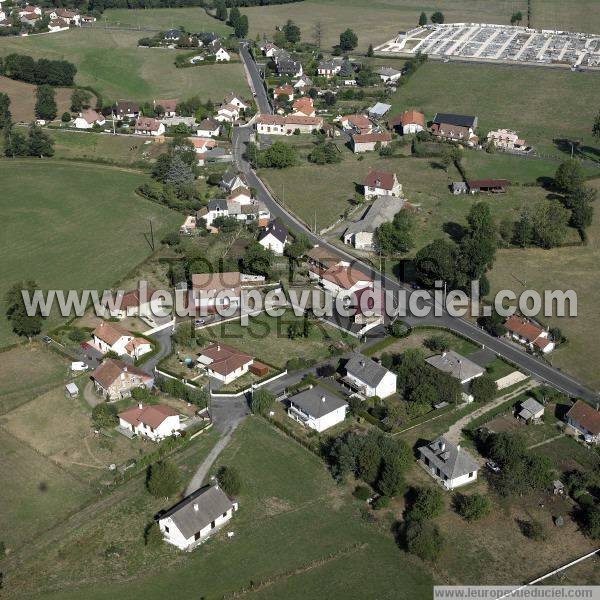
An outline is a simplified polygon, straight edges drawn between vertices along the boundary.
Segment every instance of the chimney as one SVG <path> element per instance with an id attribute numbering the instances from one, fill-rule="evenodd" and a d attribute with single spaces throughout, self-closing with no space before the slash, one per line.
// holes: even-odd
<path id="1" fill-rule="evenodd" d="M 194 511 L 198 512 L 197 511 L 199 510 L 199 506 L 198 503 L 194 503 L 193 506 Z"/>
<path id="2" fill-rule="evenodd" d="M 440 449 L 443 453 L 445 450 L 446 446 L 444 441 L 440 441 Z"/>
<path id="3" fill-rule="evenodd" d="M 221 350 L 221 348 L 219 344 L 217 346 L 217 352 L 220 352 Z"/>
<path id="4" fill-rule="evenodd" d="M 360 366 L 363 367 L 365 366 L 365 361 L 361 359 L 360 362 Z"/>
<path id="5" fill-rule="evenodd" d="M 124 366 L 123 369 L 124 372 L 127 372 L 128 368 L 127 370 L 127 366 Z"/>
<path id="6" fill-rule="evenodd" d="M 447 354 L 448 353 L 444 350 L 442 353 L 442 357 L 445 358 Z"/>
<path id="7" fill-rule="evenodd" d="M 138 407 L 140 410 L 143 409 L 143 404 L 144 403 L 140 402 L 138 403 Z"/>
<path id="8" fill-rule="evenodd" d="M 323 395 L 321 398 L 322 403 L 325 403 L 326 401 L 326 397 Z"/>

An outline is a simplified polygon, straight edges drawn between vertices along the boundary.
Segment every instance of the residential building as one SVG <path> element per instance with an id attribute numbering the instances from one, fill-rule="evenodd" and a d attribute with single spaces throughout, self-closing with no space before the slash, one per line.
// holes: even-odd
<path id="1" fill-rule="evenodd" d="M 402 194 L 402 186 L 399 182 L 395 173 L 371 169 L 363 182 L 364 194 L 366 199 L 382 196 L 391 196 L 400 197 Z"/>
<path id="2" fill-rule="evenodd" d="M 341 398 L 322 387 L 317 385 L 295 395 L 289 398 L 289 404 L 287 412 L 290 417 L 305 426 L 318 432 L 321 432 L 341 422 L 345 419 L 348 408 L 348 404 Z"/>
<path id="3" fill-rule="evenodd" d="M 263 230 L 260 233 L 258 237 L 258 241 L 262 246 L 278 255 L 283 255 L 285 246 L 288 238 L 288 232 L 286 228 L 276 220 L 274 220 Z"/>
<path id="4" fill-rule="evenodd" d="M 319 117 L 312 117 L 300 115 L 289 115 L 287 116 L 262 114 L 255 121 L 257 133 L 269 135 L 292 135 L 297 129 L 302 133 L 309 133 L 320 130 L 323 126 L 323 119 Z"/>
<path id="5" fill-rule="evenodd" d="M 154 384 L 154 378 L 140 369 L 123 361 L 114 359 L 107 359 L 91 373 L 90 378 L 94 384 L 95 389 L 107 400 L 111 401 L 129 397 L 133 389 L 144 387 L 148 389 L 152 388 Z"/>
<path id="6" fill-rule="evenodd" d="M 376 68 L 375 72 L 385 84 L 391 84 L 396 83 L 400 78 L 403 73 L 399 70 L 389 67 L 381 67 L 377 69 Z"/>
<path id="7" fill-rule="evenodd" d="M 273 98 L 278 99 L 284 95 L 287 100 L 292 101 L 294 98 L 294 88 L 288 84 L 283 85 L 275 87 L 273 90 Z"/>
<path id="8" fill-rule="evenodd" d="M 438 438 L 429 444 L 418 448 L 419 460 L 434 479 L 443 485 L 444 489 L 451 490 L 476 481 L 479 466 L 473 456 L 459 445 L 454 444 L 443 436 Z"/>
<path id="9" fill-rule="evenodd" d="M 274 53 L 280 49 L 274 44 L 270 42 L 265 41 L 259 45 L 259 48 L 263 54 L 265 56 L 270 58 L 273 57 Z"/>
<path id="10" fill-rule="evenodd" d="M 116 302 L 118 296 L 103 304 L 104 312 L 104 316 L 121 320 L 127 317 L 139 316 L 137 317 L 151 316 L 161 310 L 163 304 L 162 299 L 158 297 L 152 298 L 157 291 L 148 287 L 143 295 L 139 289 L 129 290 L 121 295 L 119 306 Z"/>
<path id="11" fill-rule="evenodd" d="M 81 15 L 74 11 L 62 8 L 57 8 L 49 10 L 44 14 L 48 15 L 51 21 L 55 20 L 59 20 L 63 22 L 67 27 L 70 25 L 77 26 L 81 26 Z"/>
<path id="12" fill-rule="evenodd" d="M 487 136 L 487 141 L 494 144 L 497 149 L 504 150 L 524 151 L 527 147 L 524 140 L 519 138 L 519 137 L 515 131 L 507 129 L 497 129 L 499 130 L 490 131 Z"/>
<path id="13" fill-rule="evenodd" d="M 354 153 L 359 153 L 373 151 L 375 150 L 378 144 L 382 147 L 388 146 L 391 142 L 391 135 L 387 132 L 372 132 L 374 133 L 352 135 L 352 149 Z"/>
<path id="14" fill-rule="evenodd" d="M 232 169 L 228 169 L 223 175 L 220 184 L 220 188 L 228 192 L 233 192 L 236 188 L 241 187 L 247 188 L 248 185 L 246 177 L 242 172 Z"/>
<path id="15" fill-rule="evenodd" d="M 533 398 L 530 397 L 521 403 L 517 416 L 528 423 L 535 423 L 540 421 L 544 414 L 544 406 L 538 402 Z"/>
<path id="16" fill-rule="evenodd" d="M 202 138 L 192 137 L 188 139 L 193 146 L 195 151 L 197 155 L 198 165 L 202 166 L 205 164 L 207 156 L 213 148 L 215 148 L 217 144 L 216 141 L 211 138 Z"/>
<path id="17" fill-rule="evenodd" d="M 485 373 L 485 369 L 479 365 L 452 350 L 448 350 L 439 355 L 435 355 L 426 359 L 426 362 L 435 368 L 450 375 L 456 379 L 462 384 L 470 383 L 473 379 L 481 376 Z"/>
<path id="18" fill-rule="evenodd" d="M 128 409 L 118 414 L 120 428 L 130 431 L 133 434 L 148 438 L 153 441 L 159 441 L 172 435 L 180 429 L 180 418 L 178 413 L 168 406 L 161 404 L 144 406 L 141 402 L 135 406 Z"/>
<path id="19" fill-rule="evenodd" d="M 162 107 L 163 111 L 163 116 L 169 118 L 177 116 L 177 106 L 179 102 L 177 99 L 165 99 L 163 100 L 153 100 L 153 105 L 155 109 L 158 107 Z"/>
<path id="20" fill-rule="evenodd" d="M 436 113 L 432 123 L 431 130 L 433 134 L 443 139 L 464 142 L 471 147 L 478 143 L 478 138 L 475 132 L 479 119 L 475 116 L 459 115 L 447 113 Z"/>
<path id="21" fill-rule="evenodd" d="M 334 58 L 332 59 L 319 61 L 317 69 L 318 75 L 326 77 L 328 79 L 332 78 L 340 73 L 344 60 L 341 58 Z"/>
<path id="22" fill-rule="evenodd" d="M 125 100 L 119 100 L 116 104 L 116 115 L 119 119 L 128 118 L 136 118 L 140 113 L 139 103 L 137 103 Z"/>
<path id="23" fill-rule="evenodd" d="M 315 117 L 316 113 L 314 107 L 312 97 L 304 96 L 297 99 L 293 102 L 292 109 L 292 114 L 300 116 Z"/>
<path id="24" fill-rule="evenodd" d="M 384 308 L 385 304 L 384 293 L 381 289 L 362 288 L 351 293 L 344 304 L 348 307 L 350 324 L 347 330 L 358 337 L 364 336 L 367 332 L 376 327 L 385 323 L 385 313 Z"/>
<path id="25" fill-rule="evenodd" d="M 233 513 L 238 510 L 238 502 L 228 497 L 216 484 L 200 488 L 185 498 L 159 517 L 158 524 L 164 540 L 182 550 L 191 551 L 219 530 L 232 519 Z"/>
<path id="26" fill-rule="evenodd" d="M 252 197 L 252 193 L 247 187 L 243 186 L 239 186 L 234 188 L 228 198 L 228 202 L 235 202 L 241 205 L 248 205 L 253 202 Z"/>
<path id="27" fill-rule="evenodd" d="M 215 343 L 203 349 L 198 355 L 198 361 L 199 365 L 204 366 L 209 376 L 219 381 L 224 384 L 230 383 L 248 372 L 254 361 L 253 357 L 230 346 L 219 343 Z"/>
<path id="28" fill-rule="evenodd" d="M 144 338 L 134 336 L 134 335 L 115 323 L 111 323 L 103 320 L 92 332 L 92 339 L 90 344 L 104 354 L 110 351 L 115 352 L 118 356 L 127 355 L 136 359 L 151 351 L 152 347 L 151 343 Z"/>
<path id="29" fill-rule="evenodd" d="M 216 273 L 210 273 L 192 274 L 191 278 L 192 282 L 192 291 L 196 307 L 202 310 L 213 311 L 218 307 L 240 306 L 241 297 L 241 272 L 218 272 Z"/>
<path id="30" fill-rule="evenodd" d="M 216 62 L 228 62 L 231 60 L 231 56 L 229 52 L 221 45 L 218 43 L 212 46 L 212 50 L 213 50 Z"/>
<path id="31" fill-rule="evenodd" d="M 555 349 L 555 344 L 551 339 L 548 331 L 526 319 L 517 315 L 511 315 L 504 324 L 509 336 L 513 339 L 526 346 L 531 350 L 535 350 L 544 353 L 548 353 Z"/>
<path id="32" fill-rule="evenodd" d="M 299 90 L 302 94 L 308 88 L 312 87 L 313 83 L 312 79 L 306 75 L 302 75 L 294 84 L 294 89 Z"/>
<path id="33" fill-rule="evenodd" d="M 339 257 L 327 248 L 316 245 L 305 253 L 304 257 L 311 267 L 318 271 L 324 271 L 339 262 Z"/>
<path id="34" fill-rule="evenodd" d="M 104 116 L 100 113 L 92 109 L 87 108 L 80 112 L 78 117 L 75 118 L 73 123 L 76 129 L 92 129 L 96 125 L 103 126 L 106 124 L 106 120 Z"/>
<path id="35" fill-rule="evenodd" d="M 352 388 L 356 389 L 366 397 L 371 397 L 376 396 L 380 398 L 386 398 L 396 393 L 397 376 L 382 365 L 372 359 L 361 354 L 355 353 L 351 357 L 346 364 L 345 368 L 346 372 L 344 379 Z"/>
<path id="36" fill-rule="evenodd" d="M 566 420 L 569 426 L 578 432 L 583 438 L 585 442 L 596 444 L 600 443 L 600 412 L 586 403 L 582 400 L 577 400 L 573 406 L 569 410 L 566 415 Z"/>
<path id="37" fill-rule="evenodd" d="M 217 112 L 215 119 L 220 122 L 224 122 L 233 123 L 238 120 L 240 116 L 240 112 L 238 107 L 232 104 L 225 104 L 220 107 Z"/>
<path id="38" fill-rule="evenodd" d="M 177 42 L 180 38 L 182 35 L 182 31 L 178 29 L 172 29 L 167 30 L 164 34 L 162 38 L 166 41 L 171 42 Z"/>
<path id="39" fill-rule="evenodd" d="M 165 127 L 163 123 L 153 118 L 141 116 L 137 118 L 134 129 L 134 133 L 138 135 L 152 136 L 157 137 L 163 135 L 165 131 Z"/>
<path id="40" fill-rule="evenodd" d="M 205 220 L 208 228 L 212 227 L 214 220 L 220 217 L 225 217 L 229 216 L 228 204 L 226 199 L 212 199 L 208 201 L 206 208 L 206 212 L 202 216 Z"/>
<path id="41" fill-rule="evenodd" d="M 402 112 L 400 115 L 397 115 L 390 118 L 387 123 L 389 128 L 394 129 L 403 135 L 414 134 L 424 130 L 426 125 L 424 114 L 413 109 Z"/>
<path id="42" fill-rule="evenodd" d="M 376 120 L 381 118 L 391 109 L 391 105 L 384 103 L 378 102 L 368 109 L 368 113 L 371 118 Z"/>
<path id="43" fill-rule="evenodd" d="M 373 132 L 373 124 L 367 116 L 362 114 L 355 114 L 351 115 L 347 115 L 339 117 L 336 119 L 340 124 L 343 130 L 359 134 L 367 134 Z"/>
<path id="44" fill-rule="evenodd" d="M 249 106 L 242 98 L 242 97 L 238 95 L 233 92 L 230 92 L 224 96 L 223 104 L 225 105 L 230 104 L 234 106 L 240 110 L 246 110 Z"/>
<path id="45" fill-rule="evenodd" d="M 220 125 L 218 121 L 212 118 L 205 118 L 198 124 L 196 134 L 200 137 L 218 137 L 220 130 Z"/>
<path id="46" fill-rule="evenodd" d="M 309 277 L 317 281 L 323 288 L 334 296 L 342 295 L 347 296 L 360 289 L 373 287 L 373 280 L 346 261 L 340 261 L 324 269 L 312 264 L 309 269 Z"/>
<path id="47" fill-rule="evenodd" d="M 303 75 L 303 69 L 302 64 L 298 61 L 294 60 L 290 58 L 282 58 L 276 62 L 276 70 L 279 75 L 286 75 L 292 77 L 299 77 Z"/>

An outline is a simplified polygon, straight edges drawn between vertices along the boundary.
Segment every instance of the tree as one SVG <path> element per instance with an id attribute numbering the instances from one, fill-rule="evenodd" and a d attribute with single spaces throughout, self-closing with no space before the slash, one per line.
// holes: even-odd
<path id="1" fill-rule="evenodd" d="M 482 376 L 478 377 L 471 382 L 470 390 L 476 402 L 486 403 L 495 398 L 497 390 L 497 385 L 494 379 L 489 374 L 483 374 Z"/>
<path id="2" fill-rule="evenodd" d="M 402 338 L 406 337 L 410 335 L 411 329 L 409 325 L 397 318 L 390 327 L 390 331 L 391 335 L 397 338 Z"/>
<path id="3" fill-rule="evenodd" d="M 377 228 L 375 234 L 377 245 L 382 252 L 389 255 L 394 255 L 408 252 L 414 245 L 413 231 L 414 220 L 412 214 L 407 211 L 400 211 L 394 215 L 392 222 L 385 222 Z"/>
<path id="4" fill-rule="evenodd" d="M 297 153 L 294 147 L 288 145 L 280 141 L 276 141 L 266 150 L 260 153 L 258 157 L 258 165 L 262 167 L 277 168 L 285 168 L 295 165 L 297 158 Z"/>
<path id="5" fill-rule="evenodd" d="M 319 144 L 312 150 L 308 156 L 308 160 L 316 164 L 332 164 L 341 162 L 342 158 L 339 151 L 333 142 L 327 142 L 325 143 Z"/>
<path id="6" fill-rule="evenodd" d="M 539 521 L 535 520 L 532 520 L 521 523 L 521 530 L 525 536 L 536 541 L 542 541 L 546 538 L 545 531 L 543 525 Z"/>
<path id="7" fill-rule="evenodd" d="M 519 24 L 523 21 L 523 16 L 521 11 L 520 11 L 512 13 L 510 21 L 511 25 Z"/>
<path id="8" fill-rule="evenodd" d="M 421 12 L 420 16 L 419 17 L 418 23 L 421 27 L 427 24 L 427 16 L 425 12 Z"/>
<path id="9" fill-rule="evenodd" d="M 464 495 L 458 494 L 454 503 L 456 512 L 466 520 L 471 521 L 477 520 L 486 516 L 491 512 L 491 503 L 488 497 L 481 494 Z"/>
<path id="10" fill-rule="evenodd" d="M 171 184 L 178 190 L 187 185 L 193 184 L 195 178 L 191 168 L 184 161 L 182 157 L 176 154 L 171 159 L 167 173 L 164 181 Z"/>
<path id="11" fill-rule="evenodd" d="M 286 24 L 282 28 L 283 33 L 287 42 L 294 44 L 300 41 L 301 37 L 301 33 L 300 29 L 292 20 L 288 20 Z"/>
<path id="12" fill-rule="evenodd" d="M 252 393 L 251 408 L 252 412 L 256 414 L 267 415 L 271 409 L 275 401 L 274 394 L 269 390 L 264 388 L 260 388 Z"/>
<path id="13" fill-rule="evenodd" d="M 437 24 L 443 24 L 445 19 L 443 13 L 439 11 L 436 11 L 431 15 L 430 20 L 432 23 Z"/>
<path id="14" fill-rule="evenodd" d="M 367 57 L 373 57 L 374 55 L 374 49 L 372 44 L 369 44 L 369 46 L 367 52 Z"/>
<path id="15" fill-rule="evenodd" d="M 61 119 L 61 121 L 66 124 L 70 122 L 72 117 L 71 118 L 71 113 L 67 111 L 66 111 L 62 114 Z"/>
<path id="16" fill-rule="evenodd" d="M 415 262 L 417 276 L 420 282 L 427 287 L 433 287 L 436 280 L 440 280 L 446 282 L 451 288 L 459 278 L 457 266 L 458 255 L 456 244 L 448 240 L 441 239 L 437 239 L 417 252 Z"/>
<path id="17" fill-rule="evenodd" d="M 28 313 L 23 297 L 22 291 L 29 291 L 30 298 L 38 287 L 34 281 L 22 281 L 12 285 L 7 292 L 5 297 L 6 307 L 6 317 L 10 322 L 14 333 L 20 336 L 31 338 L 40 333 L 43 321 L 39 308 L 33 313 Z"/>
<path id="18" fill-rule="evenodd" d="M 433 519 L 441 514 L 444 506 L 443 492 L 438 487 L 422 487 L 414 489 L 414 498 L 407 512 L 407 518 L 411 520 L 417 520 L 421 521 Z"/>
<path id="19" fill-rule="evenodd" d="M 560 164 L 556 172 L 554 180 L 557 188 L 566 193 L 573 193 L 583 186 L 585 179 L 583 169 L 579 161 L 571 158 Z"/>
<path id="20" fill-rule="evenodd" d="M 344 51 L 348 51 L 352 50 L 357 47 L 358 41 L 358 37 L 352 29 L 348 28 L 340 34 L 339 40 L 339 44 L 340 48 Z"/>
<path id="21" fill-rule="evenodd" d="M 11 124 L 5 128 L 4 152 L 7 157 L 26 156 L 29 154 L 29 146 L 26 138 L 24 134 L 16 130 L 14 126 Z"/>
<path id="22" fill-rule="evenodd" d="M 478 319 L 478 322 L 487 332 L 496 337 L 501 337 L 506 334 L 506 329 L 504 326 L 504 317 L 498 314 L 495 308 L 489 316 L 484 316 Z"/>
<path id="23" fill-rule="evenodd" d="M 91 99 L 91 95 L 88 91 L 78 88 L 72 92 L 71 99 L 71 111 L 75 112 L 79 112 L 84 109 L 89 108 Z"/>
<path id="24" fill-rule="evenodd" d="M 384 461 L 384 465 L 380 480 L 378 482 L 379 491 L 385 496 L 394 497 L 402 493 L 405 488 L 405 482 L 404 475 L 405 467 L 397 457 L 393 456 L 389 459 Z"/>
<path id="25" fill-rule="evenodd" d="M 594 188 L 581 187 L 571 194 L 566 200 L 567 207 L 571 209 L 570 225 L 581 231 L 583 231 L 592 224 L 593 216 L 593 203 L 597 197 L 597 192 Z"/>
<path id="26" fill-rule="evenodd" d="M 600 506 L 596 505 L 592 505 L 585 508 L 582 515 L 583 530 L 587 535 L 593 539 L 600 539 Z"/>
<path id="27" fill-rule="evenodd" d="M 216 11 L 215 15 L 218 20 L 223 21 L 227 21 L 228 15 L 228 11 L 223 0 L 218 0 L 215 4 Z"/>
<path id="28" fill-rule="evenodd" d="M 429 337 L 424 340 L 424 345 L 429 349 L 437 353 L 441 353 L 446 352 L 450 349 L 450 340 L 446 335 L 442 334 L 436 334 Z"/>
<path id="29" fill-rule="evenodd" d="M 236 6 L 234 6 L 230 9 L 229 14 L 228 23 L 231 27 L 235 28 L 235 27 L 239 20 L 241 16 L 240 9 Z"/>
<path id="30" fill-rule="evenodd" d="M 180 487 L 181 481 L 179 469 L 174 463 L 167 461 L 163 461 L 152 464 L 148 469 L 146 486 L 149 492 L 154 496 L 158 498 L 168 498 L 176 494 Z"/>
<path id="31" fill-rule="evenodd" d="M 241 15 L 237 21 L 234 27 L 234 33 L 237 38 L 242 39 L 246 37 L 248 33 L 249 28 L 249 24 L 247 15 Z"/>
<path id="32" fill-rule="evenodd" d="M 118 424 L 117 411 L 115 405 L 104 403 L 100 403 L 95 406 L 92 411 L 92 421 L 95 427 L 102 429 L 109 429 Z"/>
<path id="33" fill-rule="evenodd" d="M 31 156 L 44 157 L 50 157 L 54 155 L 54 140 L 38 126 L 32 124 L 29 130 L 28 152 Z"/>
<path id="34" fill-rule="evenodd" d="M 592 135 L 596 138 L 600 139 L 600 111 L 599 111 L 594 120 L 594 122 L 592 126 Z"/>
<path id="35" fill-rule="evenodd" d="M 566 235 L 570 216 L 568 210 L 557 201 L 546 201 L 539 204 L 534 211 L 532 216 L 533 238 L 535 243 L 544 248 L 553 248 L 561 245 Z"/>
<path id="36" fill-rule="evenodd" d="M 263 247 L 259 242 L 255 241 L 249 245 L 242 258 L 242 264 L 245 272 L 255 275 L 263 276 L 266 278 L 270 278 L 274 255 L 272 251 Z"/>
<path id="37" fill-rule="evenodd" d="M 425 521 L 410 521 L 407 526 L 405 534 L 407 550 L 411 553 L 424 560 L 434 561 L 439 555 L 442 549 L 444 543 L 444 539 L 439 529 L 435 524 Z"/>
<path id="38" fill-rule="evenodd" d="M 532 244 L 533 240 L 533 226 L 530 215 L 526 212 L 523 212 L 519 220 L 514 225 L 514 229 L 512 243 L 520 247 L 524 248 Z"/>
<path id="39" fill-rule="evenodd" d="M 0 129 L 4 129 L 12 124 L 12 116 L 10 110 L 10 97 L 5 93 L 0 93 Z"/>
<path id="40" fill-rule="evenodd" d="M 37 86 L 36 93 L 35 114 L 38 119 L 49 120 L 54 120 L 57 115 L 57 107 L 55 99 L 55 90 L 49 85 L 45 84 Z"/>
<path id="41" fill-rule="evenodd" d="M 222 489 L 230 496 L 234 496 L 240 493 L 242 486 L 241 479 L 238 470 L 234 467 L 222 466 L 217 473 L 217 480 Z"/>

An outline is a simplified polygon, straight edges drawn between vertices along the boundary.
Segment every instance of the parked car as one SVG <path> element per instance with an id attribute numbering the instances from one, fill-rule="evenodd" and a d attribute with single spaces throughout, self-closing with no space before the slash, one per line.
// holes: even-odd
<path id="1" fill-rule="evenodd" d="M 48 336 L 44 336 L 40 339 L 46 344 L 50 344 L 53 340 Z"/>
<path id="2" fill-rule="evenodd" d="M 206 322 L 206 320 L 204 319 L 196 319 L 194 322 L 194 323 L 196 327 L 204 325 Z"/>
<path id="3" fill-rule="evenodd" d="M 486 467 L 490 470 L 495 473 L 499 473 L 501 470 L 499 466 L 493 461 L 487 461 L 486 463 Z"/>

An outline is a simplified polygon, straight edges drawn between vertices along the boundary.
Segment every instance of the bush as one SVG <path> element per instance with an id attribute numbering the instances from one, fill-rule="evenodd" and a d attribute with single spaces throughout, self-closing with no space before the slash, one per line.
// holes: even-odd
<path id="1" fill-rule="evenodd" d="M 367 501 L 371 497 L 372 493 L 368 487 L 363 485 L 358 485 L 353 492 L 353 496 L 358 499 L 363 501 Z"/>
<path id="2" fill-rule="evenodd" d="M 261 388 L 253 392 L 252 396 L 251 405 L 252 412 L 256 414 L 267 415 L 273 406 L 275 399 L 274 394 L 270 391 L 264 388 Z"/>
<path id="3" fill-rule="evenodd" d="M 448 351 L 450 348 L 450 341 L 448 337 L 442 334 L 437 334 L 428 338 L 424 341 L 424 345 L 431 350 L 435 352 L 442 353 Z"/>
<path id="4" fill-rule="evenodd" d="M 81 328 L 74 328 L 68 333 L 68 337 L 71 341 L 79 343 L 84 341 L 89 338 L 89 333 L 85 330 Z"/>
<path id="5" fill-rule="evenodd" d="M 407 513 L 407 518 L 414 521 L 422 521 L 431 519 L 440 515 L 443 509 L 444 505 L 443 493 L 438 487 L 422 487 L 413 489 L 414 498 Z"/>
<path id="6" fill-rule="evenodd" d="M 397 338 L 404 338 L 411 334 L 411 329 L 409 325 L 398 319 L 396 319 L 390 327 L 390 331 L 391 335 Z"/>
<path id="7" fill-rule="evenodd" d="M 217 480 L 222 489 L 230 496 L 236 496 L 241 492 L 242 485 L 239 473 L 234 467 L 222 466 L 217 473 Z"/>
<path id="8" fill-rule="evenodd" d="M 469 521 L 473 521 L 481 518 L 489 514 L 491 510 L 491 504 L 489 500 L 486 496 L 479 494 L 475 494 L 468 496 L 460 494 L 455 498 L 455 506 L 456 512 L 466 520 Z"/>
<path id="9" fill-rule="evenodd" d="M 537 541 L 541 541 L 545 539 L 545 532 L 543 526 L 540 522 L 535 520 L 531 520 L 523 523 L 521 527 L 523 534 L 530 539 Z"/>
<path id="10" fill-rule="evenodd" d="M 92 423 L 98 428 L 109 428 L 114 426 L 118 423 L 116 406 L 105 403 L 101 403 L 92 408 Z"/>
<path id="11" fill-rule="evenodd" d="M 380 496 L 373 502 L 372 506 L 374 510 L 380 510 L 386 508 L 389 504 L 390 500 L 388 496 Z"/>
<path id="12" fill-rule="evenodd" d="M 471 382 L 470 390 L 475 400 L 475 401 L 484 403 L 488 402 L 496 397 L 497 389 L 497 385 L 494 379 L 489 374 L 485 374 L 479 377 L 478 377 Z"/>
<path id="13" fill-rule="evenodd" d="M 443 546 L 444 540 L 442 535 L 437 526 L 427 521 L 412 521 L 407 525 L 406 532 L 406 546 L 408 551 L 422 559 L 432 561 L 436 559 L 439 555 Z"/>
<path id="14" fill-rule="evenodd" d="M 153 522 L 148 525 L 144 531 L 144 542 L 146 546 L 155 547 L 159 546 L 163 540 L 163 537 L 159 526 L 157 522 Z"/>
<path id="15" fill-rule="evenodd" d="M 147 489 L 152 495 L 158 498 L 167 498 L 176 494 L 179 489 L 181 481 L 178 467 L 174 464 L 168 461 L 164 461 L 153 464 L 148 468 L 147 479 Z"/>

